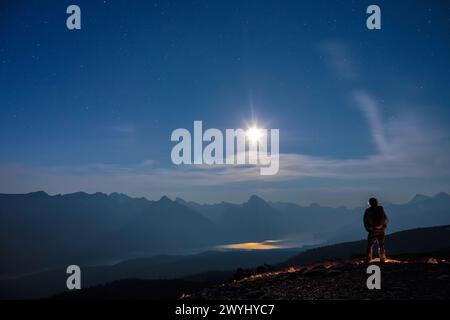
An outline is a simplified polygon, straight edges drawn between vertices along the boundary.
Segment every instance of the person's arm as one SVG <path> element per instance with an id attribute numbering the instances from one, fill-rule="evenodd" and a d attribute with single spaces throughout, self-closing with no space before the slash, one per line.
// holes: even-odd
<path id="1" fill-rule="evenodd" d="M 364 221 L 364 226 L 367 232 L 370 232 L 371 228 L 371 226 L 368 215 L 369 215 L 369 213 L 367 209 L 366 209 L 364 214 L 363 223 Z"/>
<path id="2" fill-rule="evenodd" d="M 386 214 L 383 206 L 378 207 L 381 209 L 382 217 L 382 226 L 384 230 L 387 226 L 389 222 L 389 220 Z"/>

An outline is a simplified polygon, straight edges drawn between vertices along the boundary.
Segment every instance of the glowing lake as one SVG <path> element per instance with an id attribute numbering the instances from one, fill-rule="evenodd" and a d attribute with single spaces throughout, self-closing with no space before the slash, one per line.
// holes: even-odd
<path id="1" fill-rule="evenodd" d="M 216 246 L 215 249 L 222 250 L 270 250 L 279 249 L 300 248 L 306 246 L 317 245 L 323 243 L 324 241 L 311 236 L 302 235 L 302 236 L 297 235 L 292 237 L 288 237 L 284 239 L 277 239 L 267 240 L 259 242 L 249 242 L 235 243 Z"/>

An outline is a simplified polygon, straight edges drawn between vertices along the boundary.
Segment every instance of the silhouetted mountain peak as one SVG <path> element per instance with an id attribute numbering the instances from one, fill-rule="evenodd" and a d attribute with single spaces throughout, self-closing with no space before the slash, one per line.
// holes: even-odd
<path id="1" fill-rule="evenodd" d="M 64 194 L 63 193 L 62 197 L 69 198 L 80 198 L 89 196 L 89 194 L 85 192 L 81 191 L 72 193 Z"/>
<path id="2" fill-rule="evenodd" d="M 175 203 L 176 202 L 180 204 L 185 205 L 189 203 L 185 200 L 179 197 L 176 197 L 175 199 Z"/>
<path id="3" fill-rule="evenodd" d="M 108 195 L 112 197 L 124 196 L 126 194 L 115 192 L 113 192 Z"/>
<path id="4" fill-rule="evenodd" d="M 431 197 L 425 195 L 419 194 L 415 195 L 410 201 L 410 203 L 415 203 L 431 199 Z"/>
<path id="5" fill-rule="evenodd" d="M 121 193 L 113 192 L 114 193 L 110 193 L 109 196 L 111 198 L 118 201 L 125 201 L 132 200 L 132 198 L 125 194 Z"/>
<path id="6" fill-rule="evenodd" d="M 438 193 L 435 197 L 437 199 L 449 199 L 450 197 L 450 195 L 449 194 L 444 192 L 442 192 Z"/>
<path id="7" fill-rule="evenodd" d="M 93 194 L 94 196 L 101 197 L 107 197 L 109 196 L 105 193 L 101 192 L 97 192 Z"/>
<path id="8" fill-rule="evenodd" d="M 171 199 L 164 195 L 164 196 L 161 197 L 158 202 L 163 203 L 173 203 L 173 201 Z"/>
<path id="9" fill-rule="evenodd" d="M 48 197 L 49 195 L 44 191 L 38 191 L 34 192 L 31 192 L 26 195 L 37 198 L 42 197 Z"/>
<path id="10" fill-rule="evenodd" d="M 66 199 L 70 199 L 79 201 L 88 200 L 92 200 L 105 199 L 109 196 L 107 194 L 100 192 L 93 193 L 91 194 L 81 191 L 72 193 L 69 194 L 65 194 L 61 196 Z"/>
<path id="11" fill-rule="evenodd" d="M 259 197 L 256 195 L 252 195 L 247 202 L 249 204 L 261 204 L 268 205 L 266 201 L 260 197 Z"/>

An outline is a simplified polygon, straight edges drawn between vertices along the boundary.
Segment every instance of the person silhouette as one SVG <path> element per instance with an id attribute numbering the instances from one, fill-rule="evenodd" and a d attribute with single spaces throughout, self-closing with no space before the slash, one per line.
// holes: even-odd
<path id="1" fill-rule="evenodd" d="M 385 239 L 385 230 L 389 222 L 388 218 L 385 212 L 383 207 L 378 205 L 377 199 L 372 197 L 368 200 L 369 208 L 365 209 L 364 218 L 364 226 L 368 233 L 367 254 L 367 262 L 371 262 L 373 253 L 372 248 L 376 241 L 378 244 L 380 262 L 386 262 Z"/>

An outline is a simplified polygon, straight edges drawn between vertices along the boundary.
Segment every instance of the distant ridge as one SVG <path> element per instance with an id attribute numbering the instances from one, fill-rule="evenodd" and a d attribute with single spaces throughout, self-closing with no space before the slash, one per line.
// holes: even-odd
<path id="1" fill-rule="evenodd" d="M 328 207 L 317 205 L 303 206 L 291 203 L 269 202 L 254 194 L 241 205 L 224 202 L 213 204 L 200 204 L 178 198 L 174 201 L 165 196 L 156 201 L 143 198 L 135 198 L 119 193 L 92 193 L 78 192 L 70 194 L 49 195 L 44 190 L 25 194 L 0 194 L 0 275 L 32 272 L 46 268 L 57 268 L 76 261 L 81 264 L 101 264 L 105 262 L 178 252 L 195 252 L 216 246 L 242 242 L 257 242 L 276 239 L 283 239 L 296 234 L 330 244 L 359 239 L 366 236 L 361 221 L 364 208 Z M 450 224 L 450 196 L 443 192 L 431 197 L 417 195 L 410 202 L 403 204 L 386 204 L 385 208 L 391 222 L 388 228 L 388 233 L 415 228 Z"/>

